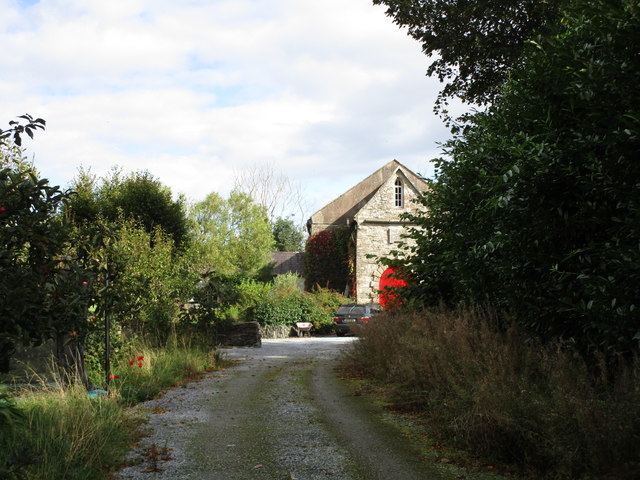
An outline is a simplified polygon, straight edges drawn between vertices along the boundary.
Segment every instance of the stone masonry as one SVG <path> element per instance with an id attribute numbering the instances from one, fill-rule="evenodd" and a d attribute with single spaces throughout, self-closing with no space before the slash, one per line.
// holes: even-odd
<path id="1" fill-rule="evenodd" d="M 399 242 L 410 243 L 408 239 L 403 238 L 409 224 L 400 219 L 401 213 L 413 212 L 422 207 L 413 201 L 427 189 L 426 181 L 395 160 L 393 160 L 316 213 L 311 217 L 308 223 L 310 234 L 340 226 L 349 225 L 356 230 L 355 244 L 355 302 L 360 303 L 374 303 L 378 301 L 379 284 L 380 278 L 386 268 L 374 258 L 388 256 L 392 250 L 397 249 Z M 401 189 L 401 205 L 397 205 L 398 188 Z"/>

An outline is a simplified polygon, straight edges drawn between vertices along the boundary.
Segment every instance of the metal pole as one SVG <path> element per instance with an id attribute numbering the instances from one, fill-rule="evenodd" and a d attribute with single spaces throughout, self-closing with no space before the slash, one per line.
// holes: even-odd
<path id="1" fill-rule="evenodd" d="M 105 364 L 106 386 L 107 391 L 109 390 L 110 380 L 111 380 L 110 359 L 110 326 L 109 303 L 109 277 L 107 271 L 105 279 L 105 290 L 106 296 L 104 308 L 105 322 Z"/>

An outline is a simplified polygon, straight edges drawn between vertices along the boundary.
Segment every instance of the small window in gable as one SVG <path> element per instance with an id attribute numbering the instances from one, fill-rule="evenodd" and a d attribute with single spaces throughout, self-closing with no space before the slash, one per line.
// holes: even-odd
<path id="1" fill-rule="evenodd" d="M 395 182 L 395 206 L 398 207 L 403 207 L 404 205 L 404 189 L 403 182 L 399 179 L 398 178 Z"/>

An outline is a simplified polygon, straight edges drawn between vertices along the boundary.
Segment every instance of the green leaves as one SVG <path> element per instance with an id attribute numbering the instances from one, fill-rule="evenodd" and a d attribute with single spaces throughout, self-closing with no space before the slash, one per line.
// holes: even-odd
<path id="1" fill-rule="evenodd" d="M 276 243 L 275 247 L 277 251 L 292 252 L 298 252 L 302 250 L 303 234 L 296 226 L 292 219 L 278 218 L 273 225 L 273 233 Z"/>
<path id="2" fill-rule="evenodd" d="M 89 172 L 81 171 L 74 184 L 75 195 L 65 205 L 66 214 L 79 224 L 83 222 L 93 222 L 99 214 L 110 221 L 116 222 L 122 217 L 139 222 L 150 235 L 158 226 L 171 237 L 177 248 L 185 247 L 188 242 L 188 224 L 185 205 L 182 199 L 173 200 L 170 190 L 148 172 L 135 172 L 124 177 L 119 170 L 113 170 L 109 176 L 103 178 L 100 184 Z"/>
<path id="3" fill-rule="evenodd" d="M 383 4 L 387 6 L 386 14 L 394 19 L 394 23 L 408 29 L 407 33 L 422 44 L 423 52 L 430 57 L 435 57 L 427 71 L 428 76 L 435 76 L 442 82 L 448 82 L 440 94 L 436 106 L 445 116 L 448 98 L 456 96 L 468 103 L 486 104 L 495 98 L 508 75 L 519 63 L 523 51 L 529 40 L 548 30 L 559 18 L 559 0 L 504 0 L 499 2 L 488 0 L 465 2 L 434 0 L 374 0 L 374 4 Z"/>
<path id="4" fill-rule="evenodd" d="M 206 199 L 192 206 L 190 216 L 194 241 L 201 254 L 202 268 L 211 268 L 222 274 L 235 274 L 240 273 L 250 275 L 257 273 L 260 269 L 269 263 L 274 246 L 274 240 L 270 224 L 264 208 L 253 201 L 249 195 L 234 190 L 226 200 L 214 192 L 208 195 Z"/>
<path id="5" fill-rule="evenodd" d="M 565 6 L 563 23 L 556 26 L 556 35 L 541 38 L 526 51 L 527 56 L 490 109 L 470 117 L 467 130 L 444 147 L 450 159 L 439 161 L 436 179 L 424 203 L 426 212 L 409 218 L 421 226 L 411 234 L 417 241 L 410 267 L 416 281 L 410 288 L 412 298 L 427 304 L 485 302 L 516 316 L 520 322 L 541 335 L 571 338 L 586 348 L 597 346 L 624 353 L 638 347 L 634 338 L 640 317 L 635 307 L 640 276 L 640 169 L 637 136 L 640 131 L 640 92 L 636 86 L 640 71 L 640 58 L 630 46 L 640 44 L 640 16 L 631 2 L 602 2 L 598 0 L 581 0 Z"/>
<path id="6" fill-rule="evenodd" d="M 73 322 L 74 318 L 68 307 L 80 294 L 80 288 L 63 288 L 63 284 L 70 273 L 65 261 L 61 258 L 68 236 L 67 226 L 56 213 L 67 194 L 56 187 L 50 186 L 46 179 L 40 179 L 33 170 L 23 165 L 21 161 L 8 158 L 6 163 L 11 167 L 0 169 L 0 272 L 0 317 L 2 321 L 0 325 L 0 367 L 6 367 L 6 361 L 13 349 L 14 344 L 19 341 L 25 344 L 38 343 L 51 336 L 59 327 L 57 318 L 66 317 L 66 322 Z M 12 150 L 8 154 L 13 155 L 20 153 Z"/>

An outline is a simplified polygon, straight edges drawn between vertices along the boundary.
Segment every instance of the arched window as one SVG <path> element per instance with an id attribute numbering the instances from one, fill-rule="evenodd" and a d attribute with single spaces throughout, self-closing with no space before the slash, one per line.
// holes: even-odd
<path id="1" fill-rule="evenodd" d="M 403 207 L 404 205 L 404 191 L 403 182 L 398 178 L 395 182 L 395 206 L 398 207 Z"/>

